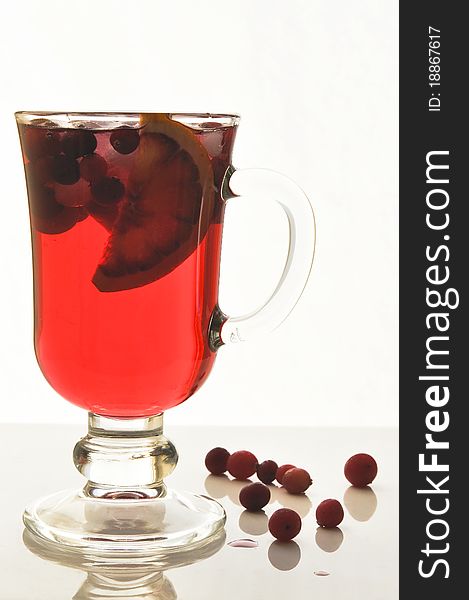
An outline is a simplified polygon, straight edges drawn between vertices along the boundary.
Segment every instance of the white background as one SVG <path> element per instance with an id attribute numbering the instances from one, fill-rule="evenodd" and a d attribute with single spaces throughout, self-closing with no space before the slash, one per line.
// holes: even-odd
<path id="1" fill-rule="evenodd" d="M 209 424 L 396 425 L 397 413 L 397 8 L 391 0 L 241 0 L 163 1 L 72 0 L 3 2 L 0 23 L 1 66 L 0 129 L 1 176 L 0 293 L 0 420 L 7 422 L 85 422 L 84 412 L 61 399 L 46 383 L 36 365 L 32 345 L 32 291 L 26 194 L 13 111 L 18 110 L 95 110 L 236 112 L 242 115 L 233 162 L 237 167 L 261 166 L 287 173 L 308 193 L 316 211 L 318 234 L 316 259 L 308 286 L 298 306 L 283 326 L 263 340 L 221 349 L 214 371 L 199 393 L 167 415 L 172 424 Z M 237 199 L 227 212 L 220 303 L 225 312 L 237 314 L 255 308 L 272 289 L 280 271 L 286 244 L 285 224 L 278 208 L 260 203 L 257 207 Z"/>

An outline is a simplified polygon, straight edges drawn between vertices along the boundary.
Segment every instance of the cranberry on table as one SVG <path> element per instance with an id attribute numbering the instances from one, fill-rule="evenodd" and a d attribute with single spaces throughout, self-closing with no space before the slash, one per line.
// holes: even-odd
<path id="1" fill-rule="evenodd" d="M 272 460 L 267 460 L 257 465 L 256 473 L 257 471 L 257 476 L 261 482 L 267 485 L 272 483 L 276 477 L 278 466 L 276 462 Z"/>
<path id="2" fill-rule="evenodd" d="M 77 129 L 78 130 L 70 130 L 65 132 L 62 137 L 61 147 L 65 155 L 75 158 L 93 153 L 97 146 L 97 140 L 95 135 L 90 131 L 81 130 Z"/>
<path id="3" fill-rule="evenodd" d="M 339 501 L 334 499 L 326 499 L 319 504 L 316 511 L 316 518 L 317 522 L 321 527 L 330 528 L 336 527 L 342 522 L 344 515 L 343 507 Z"/>
<path id="4" fill-rule="evenodd" d="M 226 472 L 228 459 L 230 457 L 230 453 L 224 448 L 220 447 L 215 447 L 206 454 L 205 461 L 205 465 L 209 472 L 215 475 L 220 475 Z"/>
<path id="5" fill-rule="evenodd" d="M 312 480 L 309 474 L 306 470 L 299 468 L 293 468 L 286 471 L 282 478 L 282 483 L 285 488 L 289 493 L 294 494 L 300 494 L 305 492 L 312 484 Z"/>
<path id="6" fill-rule="evenodd" d="M 272 535 L 281 542 L 285 542 L 290 540 L 297 536 L 301 529 L 302 524 L 300 516 L 293 510 L 286 508 L 282 508 L 273 513 L 269 520 L 269 530 Z"/>
<path id="7" fill-rule="evenodd" d="M 91 189 L 92 195 L 96 203 L 106 206 L 116 203 L 122 198 L 125 192 L 125 188 L 122 182 L 117 177 L 105 177 L 91 184 Z"/>
<path id="8" fill-rule="evenodd" d="M 289 464 L 284 464 L 279 467 L 276 474 L 276 478 L 278 483 L 282 485 L 283 483 L 283 478 L 286 472 L 292 468 L 296 468 L 295 465 Z"/>
<path id="9" fill-rule="evenodd" d="M 115 151 L 121 154 L 127 155 L 135 151 L 139 144 L 140 138 L 138 130 L 127 128 L 123 128 L 113 131 L 110 137 L 110 142 Z"/>
<path id="10" fill-rule="evenodd" d="M 271 496 L 270 489 L 264 484 L 256 482 L 248 485 L 242 488 L 239 494 L 239 500 L 242 506 L 243 506 L 250 511 L 259 511 L 269 503 Z"/>
<path id="11" fill-rule="evenodd" d="M 73 158 L 64 155 L 60 155 L 53 158 L 51 168 L 52 176 L 55 182 L 64 185 L 74 185 L 80 178 L 80 171 L 78 162 Z"/>
<path id="12" fill-rule="evenodd" d="M 346 463 L 344 467 L 344 472 L 345 476 L 351 484 L 357 487 L 364 487 L 373 482 L 377 474 L 378 469 L 376 461 L 369 455 L 362 452 L 351 457 Z"/>
<path id="13" fill-rule="evenodd" d="M 255 473 L 258 462 L 254 454 L 245 450 L 234 452 L 229 458 L 227 465 L 228 471 L 234 478 L 242 480 L 247 479 Z"/>

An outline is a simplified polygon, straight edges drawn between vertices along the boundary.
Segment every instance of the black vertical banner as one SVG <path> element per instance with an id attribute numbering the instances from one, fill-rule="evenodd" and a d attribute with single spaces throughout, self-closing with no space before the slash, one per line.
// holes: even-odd
<path id="1" fill-rule="evenodd" d="M 421 597 L 427 600 L 459 597 L 455 590 L 458 583 L 464 596 L 463 574 L 466 569 L 463 542 L 467 528 L 462 482 L 466 475 L 468 450 L 462 440 L 469 437 L 465 427 L 465 405 L 469 404 L 465 378 L 469 376 L 467 281 L 469 274 L 469 154 L 469 98 L 466 94 L 469 52 L 465 3 L 429 0 L 425 2 L 400 2 L 400 452 L 400 598 Z"/>

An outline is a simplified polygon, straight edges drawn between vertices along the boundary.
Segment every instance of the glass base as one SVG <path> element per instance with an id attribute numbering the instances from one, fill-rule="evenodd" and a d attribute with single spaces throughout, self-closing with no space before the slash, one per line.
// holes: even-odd
<path id="1" fill-rule="evenodd" d="M 119 498 L 98 498 L 87 495 L 83 490 L 67 490 L 38 500 L 26 509 L 23 518 L 26 528 L 40 538 L 80 550 L 111 552 L 131 552 L 135 554 L 151 554 L 163 557 L 182 550 L 194 550 L 208 544 L 223 531 L 226 516 L 223 507 L 216 501 L 205 496 L 168 490 L 164 495 L 154 498 L 133 499 Z"/>

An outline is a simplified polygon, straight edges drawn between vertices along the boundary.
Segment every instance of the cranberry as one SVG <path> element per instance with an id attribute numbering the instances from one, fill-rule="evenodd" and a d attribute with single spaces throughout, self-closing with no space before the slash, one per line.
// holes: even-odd
<path id="1" fill-rule="evenodd" d="M 91 184 L 91 192 L 96 203 L 105 206 L 116 203 L 118 201 L 122 198 L 125 192 L 125 187 L 119 179 L 115 177 L 106 177 L 96 182 Z"/>
<path id="2" fill-rule="evenodd" d="M 110 142 L 112 146 L 118 153 L 126 155 L 131 153 L 135 151 L 139 144 L 140 140 L 139 132 L 134 129 L 125 128 L 121 128 L 114 131 L 113 132 L 110 137 Z"/>
<path id="3" fill-rule="evenodd" d="M 239 500 L 242 506 L 243 506 L 250 511 L 260 511 L 263 507 L 267 505 L 271 497 L 271 493 L 269 489 L 266 485 L 257 482 L 248 485 L 242 488 L 239 494 Z"/>
<path id="4" fill-rule="evenodd" d="M 25 130 L 23 138 L 23 146 L 26 156 L 31 160 L 46 156 L 52 156 L 60 153 L 60 136 L 58 132 L 53 130 L 43 128 L 27 127 Z"/>
<path id="5" fill-rule="evenodd" d="M 76 184 L 64 186 L 59 184 L 55 185 L 55 198 L 57 202 L 67 207 L 74 207 L 74 208 L 87 206 L 91 201 L 91 194 L 89 184 L 81 178 Z"/>
<path id="6" fill-rule="evenodd" d="M 221 475 L 226 472 L 227 468 L 227 464 L 230 454 L 226 449 L 220 447 L 216 447 L 208 452 L 205 458 L 205 465 L 208 470 L 214 475 Z"/>
<path id="7" fill-rule="evenodd" d="M 47 219 L 33 218 L 33 226 L 40 232 L 48 234 L 60 234 L 69 230 L 78 222 L 86 218 L 87 216 L 87 212 L 80 208 L 74 208 L 62 207 L 62 210 L 57 214 Z"/>
<path id="8" fill-rule="evenodd" d="M 54 157 L 51 168 L 52 176 L 55 181 L 63 185 L 71 185 L 77 182 L 80 177 L 80 171 L 78 163 L 76 160 L 67 156 L 62 155 Z"/>
<path id="9" fill-rule="evenodd" d="M 249 478 L 255 473 L 257 464 L 258 462 L 256 457 L 251 452 L 243 450 L 244 451 L 238 451 L 234 453 L 229 457 L 227 467 L 229 472 L 234 478 L 243 480 Z"/>
<path id="10" fill-rule="evenodd" d="M 283 543 L 290 540 L 297 536 L 301 529 L 302 524 L 300 516 L 293 510 L 286 508 L 282 508 L 273 513 L 269 520 L 269 530 L 273 536 Z"/>
<path id="11" fill-rule="evenodd" d="M 95 153 L 84 156 L 80 163 L 80 173 L 82 178 L 91 183 L 98 181 L 106 175 L 108 169 L 108 165 L 105 159 L 101 156 Z"/>
<path id="12" fill-rule="evenodd" d="M 62 151 L 68 156 L 75 158 L 93 153 L 97 146 L 97 141 L 95 136 L 91 131 L 81 130 L 70 130 L 65 132 L 62 138 Z"/>
<path id="13" fill-rule="evenodd" d="M 272 460 L 267 460 L 257 465 L 257 476 L 262 483 L 266 484 L 270 484 L 274 481 L 277 472 L 278 466 L 276 462 Z"/>
<path id="14" fill-rule="evenodd" d="M 26 169 L 27 181 L 35 185 L 42 185 L 51 182 L 53 178 L 52 171 L 53 163 L 54 159 L 49 156 L 45 156 L 27 164 Z"/>
<path id="15" fill-rule="evenodd" d="M 312 483 L 311 477 L 307 471 L 303 469 L 297 468 L 293 468 L 286 471 L 282 479 L 282 483 L 285 488 L 289 493 L 294 494 L 300 494 L 305 492 L 309 488 Z"/>
<path id="16" fill-rule="evenodd" d="M 344 517 L 344 512 L 341 504 L 338 500 L 332 499 L 328 499 L 321 502 L 318 506 L 316 512 L 316 519 L 318 524 L 322 527 L 330 528 L 337 527 L 342 521 Z"/>
<path id="17" fill-rule="evenodd" d="M 296 467 L 294 465 L 290 464 L 284 464 L 278 468 L 276 475 L 277 482 L 281 484 L 282 486 L 283 482 L 283 478 L 286 472 L 291 469 Z"/>
<path id="18" fill-rule="evenodd" d="M 30 208 L 33 216 L 42 219 L 49 219 L 56 216 L 63 210 L 63 206 L 57 203 L 53 189 L 46 187 L 36 187 L 30 190 L 29 195 Z"/>
<path id="19" fill-rule="evenodd" d="M 353 456 L 346 462 L 344 469 L 345 476 L 352 485 L 359 487 L 364 487 L 373 482 L 377 474 L 378 469 L 376 461 L 368 454 L 361 453 Z"/>

